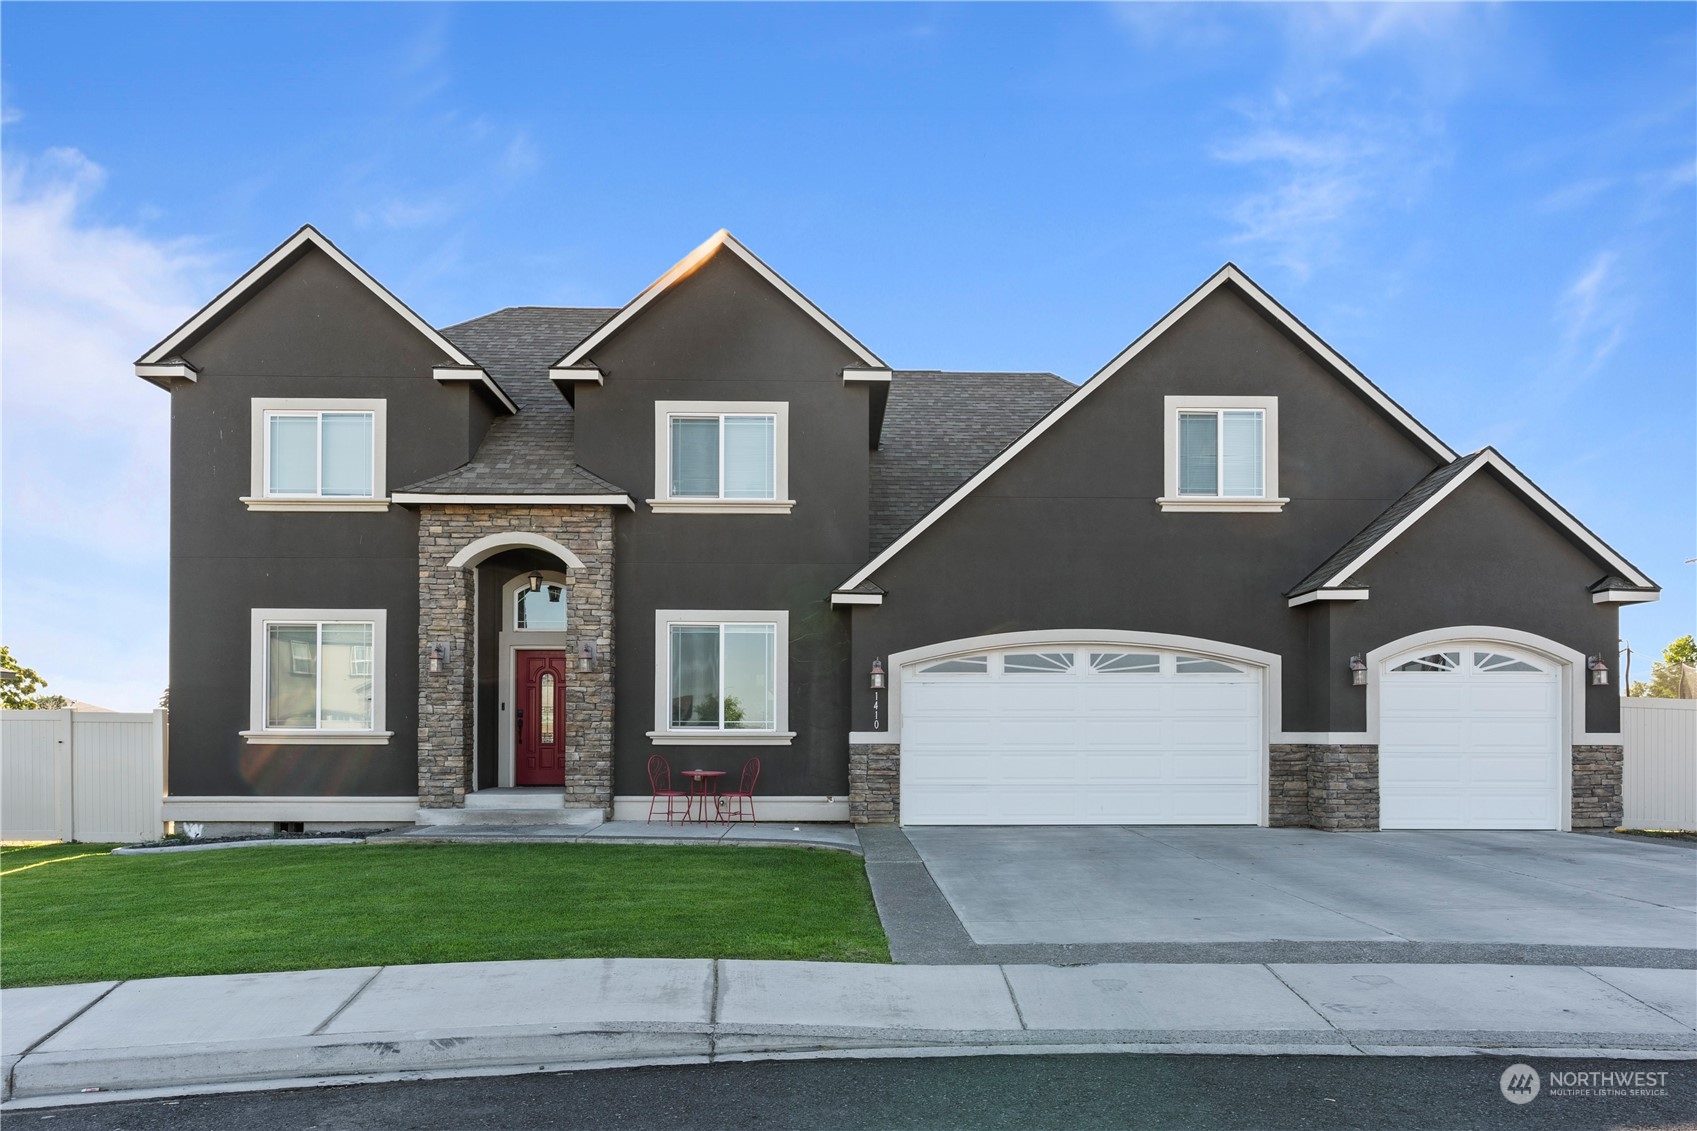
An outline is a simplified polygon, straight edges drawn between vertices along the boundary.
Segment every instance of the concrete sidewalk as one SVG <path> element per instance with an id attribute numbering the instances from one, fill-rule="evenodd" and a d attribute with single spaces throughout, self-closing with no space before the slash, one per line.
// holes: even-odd
<path id="1" fill-rule="evenodd" d="M 819 848 L 861 854 L 861 845 L 854 826 L 845 824 L 735 823 L 704 824 L 627 821 L 610 821 L 595 825 L 425 825 L 372 835 L 366 843 L 410 842 L 415 843 L 595 843 L 656 845 L 711 844 L 749 846 L 778 845 Z"/>
<path id="2" fill-rule="evenodd" d="M 1064 1050 L 1124 1050 L 1383 1055 L 1473 1052 L 1697 1058 L 1697 973 L 1690 970 L 1488 965 L 1151 964 L 930 966 L 652 959 L 590 959 L 404 966 L 148 980 L 0 991 L 0 1051 L 4 1056 L 7 1108 L 83 1100 L 386 1078 L 764 1058 Z"/>

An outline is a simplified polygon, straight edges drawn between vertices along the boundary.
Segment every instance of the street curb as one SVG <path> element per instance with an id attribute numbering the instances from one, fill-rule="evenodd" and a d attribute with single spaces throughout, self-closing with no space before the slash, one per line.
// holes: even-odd
<path id="1" fill-rule="evenodd" d="M 975 1031 L 797 1026 L 686 1025 L 655 1023 L 491 1030 L 341 1035 L 127 1049 L 24 1054 L 7 1075 L 12 1092 L 0 1111 L 146 1098 L 405 1080 L 665 1065 L 805 1059 L 1114 1053 L 1237 1055 L 1442 1056 L 1549 1056 L 1697 1060 L 1697 1039 L 1621 1034 L 1566 1034 L 1543 1032 L 1459 1032 L 1264 1030 Z"/>

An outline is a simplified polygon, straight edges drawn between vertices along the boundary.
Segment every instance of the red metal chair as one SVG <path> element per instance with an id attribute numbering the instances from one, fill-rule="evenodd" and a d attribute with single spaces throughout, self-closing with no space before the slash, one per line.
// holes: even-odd
<path id="1" fill-rule="evenodd" d="M 739 789 L 721 794 L 719 802 L 721 819 L 728 821 L 741 821 L 746 820 L 751 823 L 758 823 L 754 805 L 754 789 L 759 776 L 761 766 L 759 758 L 750 758 L 745 763 L 741 773 Z M 730 803 L 735 800 L 735 817 L 729 815 Z M 745 800 L 747 817 L 744 816 L 744 804 Z"/>
<path id="2" fill-rule="evenodd" d="M 652 823 L 656 805 L 662 797 L 666 800 L 666 822 L 672 823 L 676 814 L 674 806 L 681 801 L 685 807 L 683 818 L 687 821 L 689 806 L 689 793 L 672 788 L 670 765 L 662 755 L 654 754 L 648 761 L 647 767 L 652 791 L 648 822 Z"/>

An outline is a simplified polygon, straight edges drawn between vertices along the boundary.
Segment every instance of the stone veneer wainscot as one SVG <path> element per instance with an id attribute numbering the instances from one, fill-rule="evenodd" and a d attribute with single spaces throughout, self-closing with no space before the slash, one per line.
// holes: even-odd
<path id="1" fill-rule="evenodd" d="M 421 808 L 462 808 L 473 781 L 473 706 L 476 684 L 475 569 L 450 569 L 448 562 L 471 542 L 494 533 L 530 533 L 553 539 L 577 555 L 585 565 L 581 570 L 558 566 L 567 575 L 568 632 L 575 641 L 593 641 L 597 654 L 596 671 L 580 674 L 573 666 L 567 681 L 565 807 L 601 809 L 610 816 L 612 801 L 613 699 L 613 520 L 610 506 L 426 505 L 419 507 L 419 714 L 418 789 Z M 439 671 L 430 672 L 429 651 L 432 643 L 448 643 L 450 655 Z"/>
<path id="2" fill-rule="evenodd" d="M 849 747 L 849 819 L 856 825 L 899 823 L 900 765 L 900 746 L 895 744 L 854 744 Z"/>
<path id="3" fill-rule="evenodd" d="M 1616 828 L 1623 823 L 1622 776 L 1624 749 L 1622 745 L 1573 745 L 1572 752 L 1571 826 L 1575 829 Z"/>

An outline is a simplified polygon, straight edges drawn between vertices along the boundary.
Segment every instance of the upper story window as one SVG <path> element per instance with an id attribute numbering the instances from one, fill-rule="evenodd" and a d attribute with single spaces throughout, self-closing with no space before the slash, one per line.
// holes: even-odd
<path id="1" fill-rule="evenodd" d="M 385 493 L 386 402 L 382 400 L 335 398 L 255 398 L 252 403 L 252 475 L 250 495 L 243 499 L 250 509 L 289 510 L 322 509 L 386 510 Z"/>
<path id="2" fill-rule="evenodd" d="M 788 404 L 783 402 L 661 402 L 656 403 L 655 454 L 655 497 L 647 500 L 654 511 L 680 513 L 787 513 L 794 505 L 788 497 Z"/>
<path id="3" fill-rule="evenodd" d="M 1278 494 L 1278 406 L 1276 397 L 1170 397 L 1165 398 L 1165 470 L 1163 495 L 1158 501 L 1163 510 L 1278 511 L 1287 500 Z"/>

